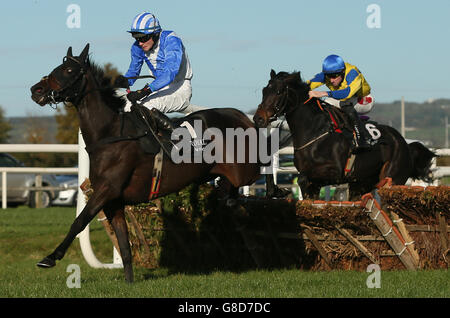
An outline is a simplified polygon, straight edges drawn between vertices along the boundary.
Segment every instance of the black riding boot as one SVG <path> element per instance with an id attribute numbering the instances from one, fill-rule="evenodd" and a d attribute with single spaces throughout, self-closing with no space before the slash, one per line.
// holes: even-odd
<path id="1" fill-rule="evenodd" d="M 347 106 L 341 107 L 343 111 L 347 114 L 354 128 L 356 134 L 357 144 L 352 150 L 353 153 L 361 152 L 370 148 L 369 138 L 368 137 L 364 125 L 358 115 L 353 105 L 349 106 L 345 105 Z"/>
<path id="2" fill-rule="evenodd" d="M 157 109 L 155 108 L 154 108 L 150 110 L 150 112 L 158 127 L 164 130 L 169 131 L 173 131 L 175 127 L 174 127 L 172 122 L 169 117 Z"/>

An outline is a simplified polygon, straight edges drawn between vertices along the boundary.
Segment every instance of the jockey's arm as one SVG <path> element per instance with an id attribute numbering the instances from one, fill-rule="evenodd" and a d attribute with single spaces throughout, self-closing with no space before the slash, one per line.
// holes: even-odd
<path id="1" fill-rule="evenodd" d="M 362 77 L 360 73 L 355 70 L 352 70 L 346 75 L 347 87 L 344 88 L 339 90 L 329 91 L 328 94 L 329 97 L 340 100 L 347 100 L 354 96 L 361 88 L 362 84 Z"/>
<path id="2" fill-rule="evenodd" d="M 136 41 L 132 46 L 131 49 L 131 60 L 129 68 L 127 72 L 124 76 L 127 77 L 134 77 L 139 75 L 140 74 L 144 59 L 144 55 Z M 128 79 L 129 86 L 133 85 L 137 79 Z"/>
<path id="3" fill-rule="evenodd" d="M 181 40 L 176 36 L 168 36 L 164 47 L 165 59 L 163 64 L 160 65 L 159 64 L 155 74 L 156 78 L 149 86 L 152 92 L 159 90 L 159 89 L 168 85 L 174 80 L 179 71 L 183 55 L 183 46 Z"/>
<path id="4" fill-rule="evenodd" d="M 325 84 L 325 76 L 323 72 L 316 74 L 312 79 L 307 81 L 307 83 L 310 87 L 311 90 L 313 90 Z"/>
<path id="5" fill-rule="evenodd" d="M 321 91 L 314 91 L 314 89 L 319 87 L 325 84 L 325 76 L 323 72 L 316 74 L 315 77 L 310 80 L 307 81 L 307 83 L 310 87 L 309 96 L 310 98 L 315 97 L 317 98 L 324 97 L 328 96 L 327 92 Z"/>

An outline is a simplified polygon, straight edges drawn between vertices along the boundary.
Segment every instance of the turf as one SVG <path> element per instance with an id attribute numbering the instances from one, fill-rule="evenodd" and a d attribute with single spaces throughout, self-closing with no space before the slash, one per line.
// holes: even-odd
<path id="1" fill-rule="evenodd" d="M 12 208 L 0 211 L 0 297 L 59 297 L 94 297 L 99 298 L 124 297 L 201 298 L 205 297 L 236 298 L 297 298 L 302 297 L 379 298 L 450 297 L 450 273 L 446 270 L 422 271 L 380 271 L 381 288 L 368 288 L 366 282 L 372 273 L 348 271 L 314 272 L 295 269 L 253 270 L 242 272 L 226 272 L 219 269 L 206 273 L 193 273 L 173 272 L 166 268 L 153 269 L 135 268 L 135 284 L 125 284 L 122 269 L 93 269 L 86 264 L 81 253 L 78 240 L 74 241 L 63 260 L 59 261 L 55 267 L 50 269 L 43 269 L 36 267 L 35 263 L 53 251 L 65 236 L 75 216 L 75 208 L 63 208 L 31 209 L 27 207 Z M 112 262 L 112 246 L 102 227 L 95 219 L 91 224 L 91 240 L 97 257 L 104 262 Z M 80 268 L 80 288 L 68 288 L 67 281 L 72 282 L 72 272 L 66 272 L 70 264 L 77 264 Z"/>

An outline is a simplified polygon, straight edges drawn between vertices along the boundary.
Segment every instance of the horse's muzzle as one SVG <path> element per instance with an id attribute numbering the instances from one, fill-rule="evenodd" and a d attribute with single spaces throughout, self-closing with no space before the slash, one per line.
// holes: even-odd
<path id="1" fill-rule="evenodd" d="M 42 84 L 41 86 L 39 82 L 38 84 L 33 85 L 30 90 L 31 90 L 32 95 L 31 96 L 32 100 L 41 106 L 43 106 L 47 104 L 48 102 L 48 96 L 47 91 L 48 91 Z"/>
<path id="2" fill-rule="evenodd" d="M 263 128 L 267 127 L 268 123 L 263 117 L 258 114 L 256 114 L 253 116 L 253 120 L 254 122 L 256 127 L 259 128 Z"/>

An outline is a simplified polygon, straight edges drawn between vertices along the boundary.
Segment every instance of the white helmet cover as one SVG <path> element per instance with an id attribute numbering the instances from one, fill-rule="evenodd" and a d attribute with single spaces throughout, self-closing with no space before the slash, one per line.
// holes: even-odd
<path id="1" fill-rule="evenodd" d="M 127 31 L 131 33 L 137 32 L 147 34 L 157 33 L 161 31 L 161 27 L 159 22 L 157 18 L 152 13 L 148 12 L 145 12 L 138 14 L 133 20 L 130 31 Z"/>

